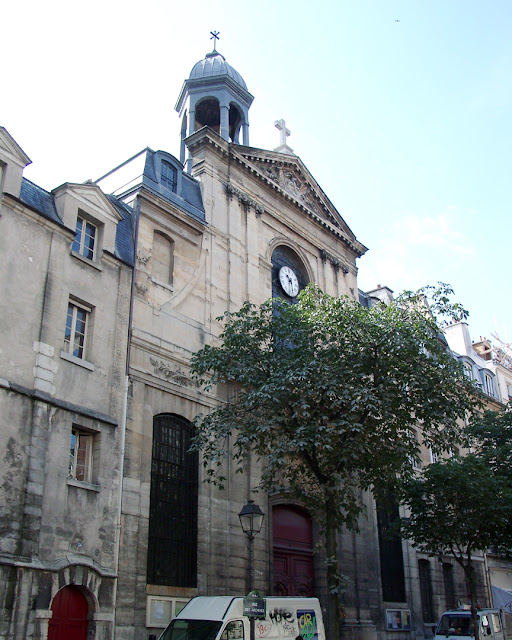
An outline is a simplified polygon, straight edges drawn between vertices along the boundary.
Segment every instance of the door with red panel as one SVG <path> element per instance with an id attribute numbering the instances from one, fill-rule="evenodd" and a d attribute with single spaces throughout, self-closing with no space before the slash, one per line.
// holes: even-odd
<path id="1" fill-rule="evenodd" d="M 88 606 L 86 598 L 80 590 L 74 586 L 66 586 L 59 591 L 54 598 L 51 607 L 52 613 L 52 617 L 49 622 L 48 640 L 86 640 L 87 632 L 87 624 Z"/>
<path id="2" fill-rule="evenodd" d="M 313 595 L 314 578 L 312 524 L 311 520 L 305 511 L 294 506 L 284 505 L 277 505 L 272 509 L 273 525 L 273 556 L 274 578 L 274 595 L 308 597 Z"/>

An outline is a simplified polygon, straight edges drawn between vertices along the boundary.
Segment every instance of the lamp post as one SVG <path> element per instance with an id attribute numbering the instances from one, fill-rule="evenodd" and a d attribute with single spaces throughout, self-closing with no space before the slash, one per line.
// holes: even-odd
<path id="1" fill-rule="evenodd" d="M 264 514 L 259 506 L 252 500 L 248 500 L 247 504 L 244 506 L 239 514 L 239 517 L 242 529 L 249 539 L 249 592 L 253 590 L 254 582 L 254 538 L 256 534 L 260 532 L 263 522 Z"/>
<path id="2" fill-rule="evenodd" d="M 239 514 L 240 523 L 244 532 L 248 537 L 249 541 L 249 595 L 253 591 L 254 581 L 254 538 L 256 534 L 260 532 L 263 522 L 264 514 L 259 506 L 252 500 L 248 500 L 247 504 L 244 506 Z M 250 640 L 255 640 L 255 618 L 251 616 L 249 619 L 250 629 Z"/>

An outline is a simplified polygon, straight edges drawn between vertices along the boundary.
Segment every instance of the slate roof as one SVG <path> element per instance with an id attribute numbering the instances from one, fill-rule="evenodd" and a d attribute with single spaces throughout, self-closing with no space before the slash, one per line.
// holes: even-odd
<path id="1" fill-rule="evenodd" d="M 107 196 L 122 218 L 117 225 L 116 238 L 115 255 L 126 263 L 133 266 L 134 262 L 133 231 L 133 212 L 131 208 L 121 201 L 112 196 Z M 25 178 L 23 177 L 20 194 L 20 200 L 28 206 L 35 210 L 45 217 L 62 226 L 63 222 L 58 215 L 55 205 L 53 195 Z"/>
<path id="2" fill-rule="evenodd" d="M 182 210 L 200 221 L 205 222 L 205 212 L 199 183 L 195 178 L 184 172 L 182 164 L 173 156 L 167 152 L 159 151 L 156 152 L 149 148 L 146 148 L 146 158 L 142 180 L 144 185 L 164 198 L 177 206 Z M 173 191 L 162 183 L 156 171 L 155 157 L 158 164 L 158 160 L 168 160 L 182 175 L 181 186 L 177 191 Z"/>
<path id="3" fill-rule="evenodd" d="M 117 224 L 116 235 L 116 242 L 115 255 L 125 262 L 133 266 L 134 262 L 134 222 L 133 209 L 113 196 L 107 196 L 122 218 Z"/>
<path id="4" fill-rule="evenodd" d="M 20 200 L 46 217 L 59 224 L 63 224 L 57 212 L 52 194 L 48 192 L 25 178 L 23 178 L 22 181 L 20 196 Z"/>

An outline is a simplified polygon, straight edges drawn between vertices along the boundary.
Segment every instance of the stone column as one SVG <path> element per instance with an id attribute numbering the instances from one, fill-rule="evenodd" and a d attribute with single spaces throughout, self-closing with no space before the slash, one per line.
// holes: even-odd
<path id="1" fill-rule="evenodd" d="M 249 146 L 249 124 L 245 121 L 242 126 L 243 136 L 243 145 L 245 146 Z"/>
<path id="2" fill-rule="evenodd" d="M 220 133 L 221 137 L 227 141 L 229 140 L 229 106 L 221 105 L 220 108 Z"/>

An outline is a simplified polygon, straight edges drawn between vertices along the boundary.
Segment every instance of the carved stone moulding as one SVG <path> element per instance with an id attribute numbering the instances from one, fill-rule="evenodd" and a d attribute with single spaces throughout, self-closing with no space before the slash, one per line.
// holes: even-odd
<path id="1" fill-rule="evenodd" d="M 265 210 L 263 206 L 257 202 L 250 196 L 230 183 L 227 183 L 226 186 L 228 197 L 232 197 L 234 196 L 238 198 L 239 203 L 246 207 L 248 209 L 252 207 L 258 215 L 264 214 Z"/>
<path id="2" fill-rule="evenodd" d="M 341 260 L 331 254 L 322 248 L 320 251 L 320 255 L 323 262 L 329 261 L 335 269 L 340 269 L 345 274 L 349 274 L 349 267 Z"/>
<path id="3" fill-rule="evenodd" d="M 164 360 L 151 357 L 149 359 L 154 369 L 154 374 L 158 377 L 187 388 L 192 387 L 197 388 L 197 383 L 184 373 L 179 367 L 168 364 Z"/>

